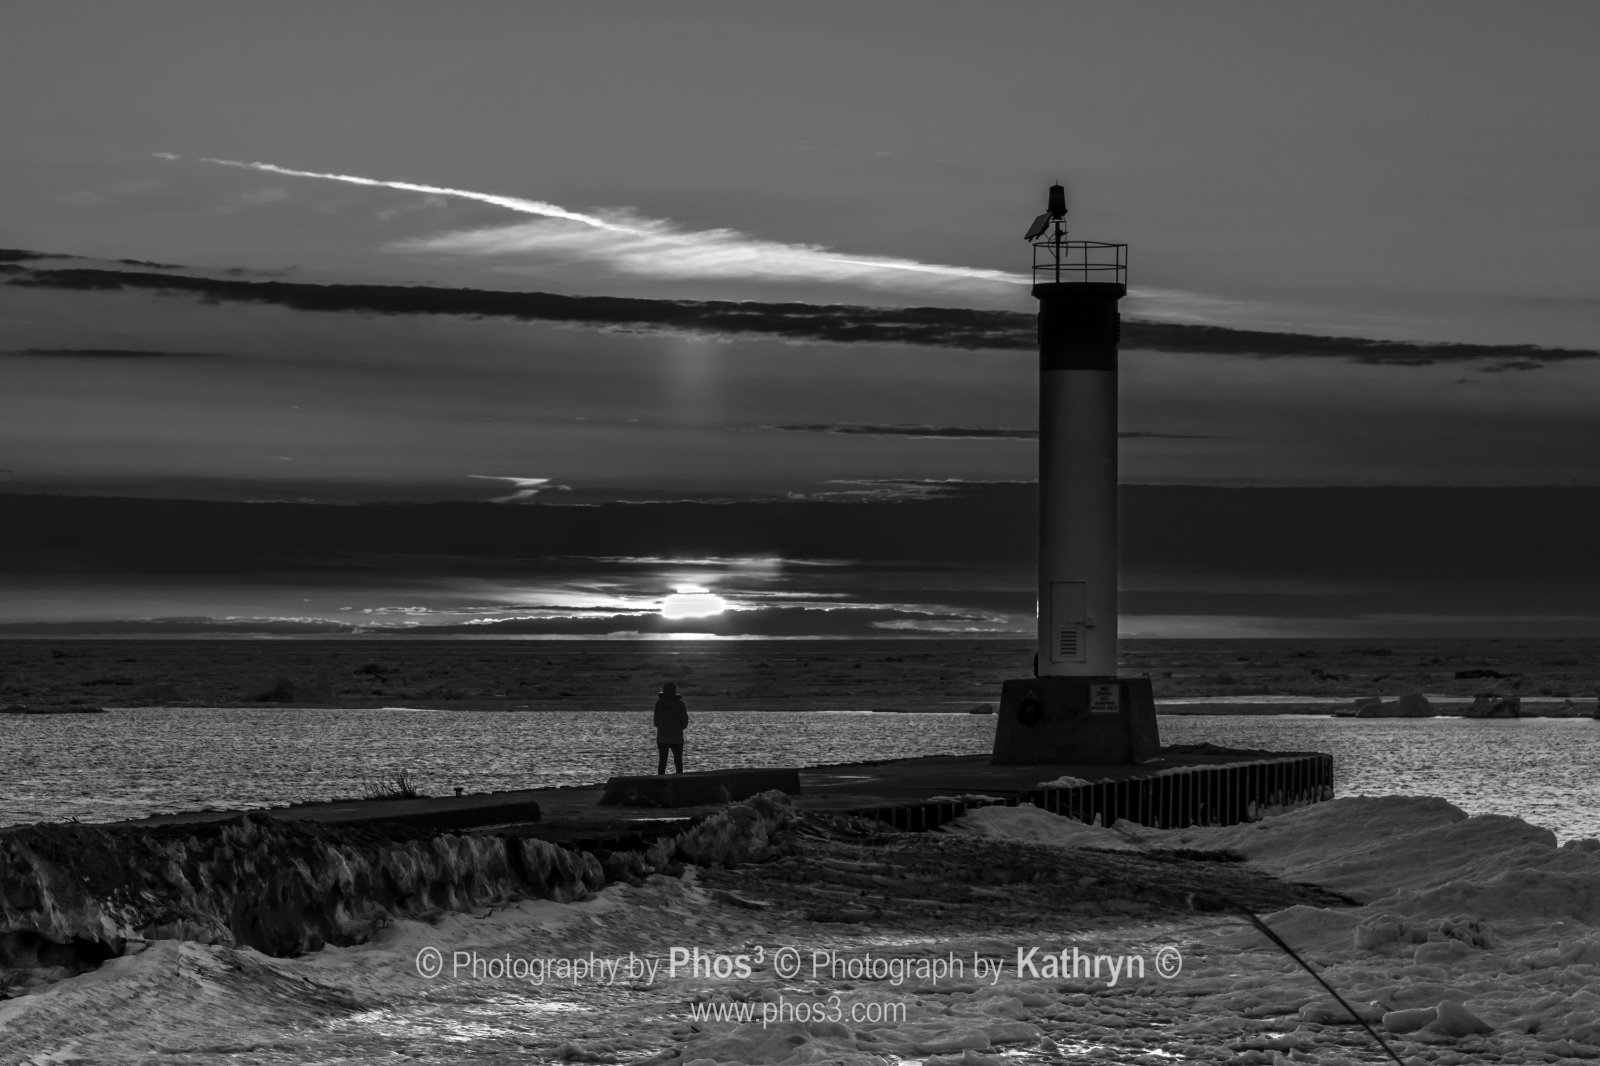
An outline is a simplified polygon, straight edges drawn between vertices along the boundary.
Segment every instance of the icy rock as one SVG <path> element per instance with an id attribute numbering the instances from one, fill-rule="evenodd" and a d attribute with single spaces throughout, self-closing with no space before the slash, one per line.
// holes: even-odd
<path id="1" fill-rule="evenodd" d="M 1433 717 L 1436 712 L 1427 698 L 1420 692 L 1413 692 L 1400 697 L 1396 703 L 1396 715 L 1400 717 Z"/>
<path id="2" fill-rule="evenodd" d="M 970 1049 L 977 1050 L 986 1050 L 993 1045 L 988 1035 L 982 1029 L 972 1028 L 959 1028 L 918 1041 L 914 1046 L 914 1052 L 924 1055 L 945 1055 Z"/>
<path id="3" fill-rule="evenodd" d="M 1249 1039 L 1236 1045 L 1236 1050 L 1288 1051 L 1305 1048 L 1313 1042 L 1307 1032 L 1297 1031 L 1278 1036 Z"/>
<path id="4" fill-rule="evenodd" d="M 1486 949 L 1496 947 L 1497 941 L 1488 925 L 1484 922 L 1465 914 L 1461 914 L 1437 923 L 1437 930 L 1440 935 L 1453 939 L 1474 948 Z"/>
<path id="5" fill-rule="evenodd" d="M 796 818 L 793 800 L 780 791 L 770 790 L 715 813 L 677 838 L 677 852 L 689 861 L 702 866 L 726 866 L 769 858 L 781 852 L 781 844 L 778 839 Z"/>
<path id="6" fill-rule="evenodd" d="M 1349 944 L 1351 936 L 1361 919 L 1358 915 L 1346 910 L 1336 910 L 1305 905 L 1296 905 L 1265 916 L 1262 921 L 1297 950 L 1329 950 L 1342 948 Z M 1253 946 L 1266 942 L 1254 928 L 1247 927 L 1240 930 L 1238 940 Z"/>
<path id="7" fill-rule="evenodd" d="M 1299 1021 L 1325 1025 L 1352 1025 L 1357 1023 L 1344 1005 L 1331 996 L 1307 1004 L 1298 1011 Z M 1371 1002 L 1365 1003 L 1351 1001 L 1349 1003 L 1361 1020 L 1371 1023 L 1379 1022 L 1385 1016 L 1385 1008 L 1380 1004 Z"/>
<path id="8" fill-rule="evenodd" d="M 932 1056 L 924 1060 L 924 1066 L 1008 1066 L 1009 1060 L 993 1055 L 985 1055 L 969 1049 L 958 1055 L 940 1055 Z"/>
<path id="9" fill-rule="evenodd" d="M 1436 1008 L 1427 1008 L 1416 1008 L 1393 1011 L 1382 1015 L 1381 1020 L 1384 1029 L 1391 1033 L 1404 1034 L 1419 1030 L 1435 1022 L 1439 1016 Z"/>
<path id="10" fill-rule="evenodd" d="M 1358 718 L 1419 717 L 1433 717 L 1437 712 L 1422 693 L 1416 692 L 1405 695 L 1391 703 L 1385 703 L 1378 697 L 1365 697 L 1355 701 L 1356 710 L 1354 716 Z"/>
<path id="11" fill-rule="evenodd" d="M 985 1023 L 983 1030 L 992 1044 L 1025 1043 L 1034 1043 L 1041 1037 L 1042 1031 L 1034 1025 L 1019 1021 Z"/>
<path id="12" fill-rule="evenodd" d="M 1459 1037 L 1492 1032 L 1493 1028 L 1462 1005 L 1451 1000 L 1441 1000 L 1437 1007 L 1437 1017 L 1431 1026 L 1435 1031 L 1448 1036 Z"/>
<path id="13" fill-rule="evenodd" d="M 1531 969 L 1541 969 L 1586 964 L 1600 964 L 1600 936 L 1559 942 L 1556 949 L 1529 955 L 1519 960 L 1519 965 L 1525 966 Z"/>
<path id="14" fill-rule="evenodd" d="M 810 1023 L 780 1022 L 763 1027 L 743 1026 L 728 1032 L 704 1034 L 688 1042 L 679 1058 L 688 1065 L 696 1061 L 720 1064 L 743 1063 L 752 1066 L 797 1066 L 804 1063 L 827 1063 L 831 1066 L 889 1066 L 888 1058 L 860 1050 L 854 1033 L 843 1024 L 823 1021 Z"/>
<path id="15" fill-rule="evenodd" d="M 1361 923 L 1354 931 L 1353 939 L 1356 950 L 1371 951 L 1382 950 L 1402 944 L 1424 943 L 1427 939 L 1426 930 L 1418 928 L 1402 916 L 1386 913 L 1382 913 Z"/>
<path id="16" fill-rule="evenodd" d="M 1481 694 L 1475 698 L 1473 703 L 1464 713 L 1465 718 L 1522 718 L 1520 696 L 1502 696 L 1494 694 Z"/>
<path id="17" fill-rule="evenodd" d="M 1025 1019 L 1029 1016 L 1029 1012 L 1019 998 L 1009 996 L 992 998 L 981 1007 L 983 1013 L 1021 1020 Z"/>
<path id="18" fill-rule="evenodd" d="M 1471 954 L 1472 950 L 1468 945 L 1456 940 L 1444 940 L 1422 944 L 1416 950 L 1412 960 L 1418 964 L 1426 964 L 1447 965 Z"/>
<path id="19" fill-rule="evenodd" d="M 563 1061 L 589 1063 L 607 1063 L 616 1061 L 619 1051 L 632 1050 L 625 1042 L 609 1040 L 567 1040 L 560 1043 L 555 1050 L 555 1057 Z"/>
<path id="20" fill-rule="evenodd" d="M 1423 1004 L 1432 1004 L 1444 999 L 1460 1001 L 1470 998 L 1468 993 L 1448 986 L 1425 980 L 1416 980 L 1387 989 L 1378 998 L 1396 1010 Z"/>
<path id="21" fill-rule="evenodd" d="M 125 942 L 170 939 L 249 946 L 270 955 L 292 956 L 333 944 L 355 944 L 397 917 L 425 917 L 441 911 L 469 912 L 510 899 L 539 898 L 567 902 L 585 897 L 605 883 L 596 857 L 530 838 L 427 833 L 398 826 L 340 827 L 243 815 L 231 820 L 194 826 L 142 829 L 53 824 L 17 827 L 0 838 L 0 928 L 8 932 L 0 947 L 24 932 L 58 945 L 91 944 L 116 955 Z"/>

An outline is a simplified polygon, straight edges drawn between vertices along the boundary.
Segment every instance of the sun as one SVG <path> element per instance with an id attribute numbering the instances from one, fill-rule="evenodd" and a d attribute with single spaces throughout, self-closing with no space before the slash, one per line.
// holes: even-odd
<path id="1" fill-rule="evenodd" d="M 728 602 L 699 585 L 679 585 L 673 594 L 665 597 L 659 613 L 664 617 L 670 619 L 699 618 L 721 614 L 728 609 Z"/>

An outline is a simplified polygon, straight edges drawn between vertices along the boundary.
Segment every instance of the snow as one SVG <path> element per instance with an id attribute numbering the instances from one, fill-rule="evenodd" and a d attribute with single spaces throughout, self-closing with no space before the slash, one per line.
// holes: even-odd
<path id="1" fill-rule="evenodd" d="M 1137 839 L 1148 846 L 1231 850 L 1284 879 L 1313 883 L 1401 914 L 1438 916 L 1467 912 L 1484 919 L 1569 918 L 1600 925 L 1600 856 L 1589 842 L 1577 841 L 1558 848 L 1553 832 L 1504 815 L 1469 815 L 1441 799 L 1423 797 L 1352 797 L 1306 806 L 1275 817 L 1231 827 L 1138 832 Z"/>
<path id="2" fill-rule="evenodd" d="M 0 1061 L 131 1063 L 161 1058 L 192 1063 L 265 1062 L 509 1061 L 870 1066 L 1025 1066 L 1088 1061 L 1350 1065 L 1378 1061 L 1379 1051 L 1327 992 L 1248 924 L 1229 914 L 1198 913 L 1157 921 L 1097 917 L 1071 929 L 998 929 L 894 940 L 870 928 L 816 925 L 786 915 L 720 906 L 690 870 L 682 880 L 652 876 L 641 887 L 613 886 L 587 902 L 528 902 L 429 921 L 396 921 L 367 943 L 280 960 L 246 949 L 168 941 L 0 1006 Z M 1471 816 L 1440 800 L 1380 796 L 1316 804 L 1242 826 L 1161 831 L 1084 825 L 1026 805 L 970 810 L 947 831 L 1058 848 L 1178 848 L 1234 851 L 1261 872 L 1325 885 L 1358 901 L 1351 907 L 1293 906 L 1263 919 L 1300 953 L 1414 1066 L 1592 1061 L 1600 1052 L 1600 843 L 1575 842 L 1561 848 L 1546 830 L 1502 816 Z M 1019 943 L 1150 954 L 1165 944 L 1182 950 L 1179 976 L 1118 984 L 1075 978 L 904 985 L 778 979 L 769 960 L 743 985 L 687 980 L 590 988 L 419 978 L 414 961 L 424 947 L 522 956 L 628 952 L 691 943 L 726 951 L 779 943 L 847 951 L 1014 954 Z M 687 1021 L 689 1004 L 826 1003 L 831 996 L 904 1006 L 897 1023 L 783 1020 L 769 1025 Z"/>
<path id="3" fill-rule="evenodd" d="M 1118 850 L 1138 850 L 1121 832 L 1054 814 L 1025 802 L 1015 807 L 990 806 L 973 809 L 943 827 L 946 832 L 992 839 L 1018 841 L 1061 847 L 1088 847 Z"/>
<path id="4" fill-rule="evenodd" d="M 1426 1063 L 1588 1060 L 1600 1058 L 1600 842 L 1582 839 L 1558 848 L 1552 832 L 1498 814 L 1471 817 L 1440 799 L 1395 796 L 1345 799 L 1307 806 L 1245 825 L 1161 831 L 1119 824 L 1107 830 L 1071 822 L 1052 831 L 1046 813 L 1025 807 L 973 811 L 954 826 L 958 831 L 1064 847 L 1107 845 L 1233 851 L 1251 865 L 1289 880 L 1317 884 L 1347 895 L 1361 905 L 1338 909 L 1297 906 L 1264 917 L 1277 934 L 1311 961 L 1368 1022 L 1385 1028 L 1403 1053 Z M 1327 1035 L 1352 1023 L 1346 1010 L 1248 924 L 1223 920 L 1185 945 L 1186 970 L 1170 991 L 1190 994 L 1191 1029 L 1239 1030 L 1254 1018 L 1293 1017 L 1288 1045 L 1251 1048 L 1235 1043 L 1239 1062 L 1275 1062 L 1267 1053 L 1313 1050 L 1325 1064 L 1339 1057 Z"/>

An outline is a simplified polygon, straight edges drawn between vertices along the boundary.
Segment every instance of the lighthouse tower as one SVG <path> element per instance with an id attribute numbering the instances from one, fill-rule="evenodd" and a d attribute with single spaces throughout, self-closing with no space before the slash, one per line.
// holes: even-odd
<path id="1" fill-rule="evenodd" d="M 1120 323 L 1118 303 L 1126 293 L 1127 245 L 1067 239 L 1065 189 L 1059 184 L 1050 187 L 1046 209 L 1025 234 L 1033 249 L 1033 296 L 1039 301 L 1039 460 L 1038 651 L 1035 677 L 1004 683 L 993 761 L 997 763 L 1121 763 L 1153 758 L 1159 749 L 1149 678 L 1117 678 L 1117 370 Z"/>

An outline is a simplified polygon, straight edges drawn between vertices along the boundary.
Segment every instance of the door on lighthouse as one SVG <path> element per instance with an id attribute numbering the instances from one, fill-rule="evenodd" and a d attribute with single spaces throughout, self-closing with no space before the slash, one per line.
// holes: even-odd
<path id="1" fill-rule="evenodd" d="M 1052 581 L 1051 585 L 1050 610 L 1050 628 L 1051 638 L 1050 657 L 1052 662 L 1085 662 L 1086 582 Z"/>

